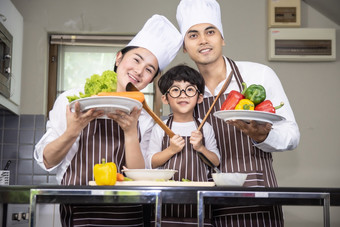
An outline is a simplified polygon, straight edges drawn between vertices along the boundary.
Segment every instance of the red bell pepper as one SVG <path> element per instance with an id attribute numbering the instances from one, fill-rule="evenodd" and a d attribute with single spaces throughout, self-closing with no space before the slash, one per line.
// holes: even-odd
<path id="1" fill-rule="evenodd" d="M 284 104 L 282 101 L 279 106 L 274 107 L 271 101 L 270 100 L 266 100 L 257 105 L 256 106 L 254 110 L 257 111 L 261 111 L 273 113 L 276 113 L 276 109 L 277 109 L 281 108 Z"/>
<path id="2" fill-rule="evenodd" d="M 235 90 L 232 90 L 228 95 L 226 99 L 223 103 L 220 109 L 221 110 L 234 110 L 236 106 L 242 98 L 243 99 L 244 99 L 244 95 L 241 93 Z"/>

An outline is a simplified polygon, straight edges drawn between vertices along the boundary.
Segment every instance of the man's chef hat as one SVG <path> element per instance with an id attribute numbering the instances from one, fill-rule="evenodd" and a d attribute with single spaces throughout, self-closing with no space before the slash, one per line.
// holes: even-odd
<path id="1" fill-rule="evenodd" d="M 148 50 L 154 54 L 157 59 L 160 70 L 163 70 L 175 57 L 178 51 L 181 47 L 183 40 L 181 35 L 177 29 L 166 17 L 159 15 L 155 14 L 147 21 L 143 27 L 138 33 L 130 42 L 127 46 L 135 46 L 142 47 Z"/>
<path id="2" fill-rule="evenodd" d="M 221 34 L 224 39 L 222 23 L 221 22 L 221 17 L 220 6 L 216 0 L 181 0 L 177 8 L 177 13 L 176 17 L 179 25 L 182 36 L 184 37 L 189 28 L 197 24 L 205 23 L 209 23 L 217 27 Z"/>

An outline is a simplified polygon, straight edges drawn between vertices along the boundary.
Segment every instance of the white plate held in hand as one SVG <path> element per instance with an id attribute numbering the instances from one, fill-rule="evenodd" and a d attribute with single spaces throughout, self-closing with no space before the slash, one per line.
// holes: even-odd
<path id="1" fill-rule="evenodd" d="M 129 98 L 125 97 L 115 96 L 92 96 L 94 97 L 82 98 L 74 101 L 70 103 L 71 110 L 74 111 L 74 106 L 77 101 L 78 101 L 80 105 L 80 109 L 82 112 L 90 109 L 95 108 L 98 110 L 103 110 L 105 115 L 109 113 L 115 113 L 117 109 L 125 112 L 130 113 L 135 106 L 139 109 L 143 108 L 142 107 L 142 103 L 134 99 Z"/>
<path id="2" fill-rule="evenodd" d="M 230 120 L 242 120 L 247 121 L 254 120 L 258 122 L 267 122 L 272 124 L 279 121 L 285 120 L 285 118 L 279 115 L 267 112 L 260 111 L 240 110 L 222 110 L 214 113 L 214 116 L 225 121 Z"/>

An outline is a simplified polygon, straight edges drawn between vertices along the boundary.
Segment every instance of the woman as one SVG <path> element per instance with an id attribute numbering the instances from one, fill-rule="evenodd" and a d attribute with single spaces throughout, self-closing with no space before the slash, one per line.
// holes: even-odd
<path id="1" fill-rule="evenodd" d="M 92 109 L 84 113 L 80 112 L 79 102 L 75 106 L 75 112 L 71 112 L 66 96 L 77 94 L 84 89 L 74 89 L 65 92 L 58 97 L 50 114 L 50 118 L 47 124 L 47 130 L 45 134 L 36 146 L 34 154 L 39 165 L 47 171 L 57 170 L 57 182 L 63 185 L 86 185 L 93 180 L 93 166 L 100 162 L 101 157 L 105 157 L 107 162 L 115 162 L 119 171 L 124 166 L 131 168 L 145 168 L 143 153 L 147 146 L 153 122 L 149 115 L 136 108 L 129 114 L 119 111 L 115 114 L 108 114 L 109 119 L 97 119 L 104 114 L 101 110 Z M 182 38 L 178 31 L 164 16 L 155 15 L 146 22 L 142 29 L 127 46 L 118 53 L 114 69 L 117 73 L 117 92 L 125 91 L 126 86 L 130 81 L 139 89 L 145 88 L 161 70 L 165 68 L 175 57 L 182 43 Z M 87 206 L 67 205 L 60 205 L 62 226 L 91 225 L 107 225 L 130 226 L 143 225 L 143 215 L 141 205 L 125 206 Z"/>

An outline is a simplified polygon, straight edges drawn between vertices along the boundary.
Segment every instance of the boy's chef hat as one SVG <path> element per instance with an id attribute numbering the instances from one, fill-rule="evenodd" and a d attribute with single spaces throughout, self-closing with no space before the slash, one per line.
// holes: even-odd
<path id="1" fill-rule="evenodd" d="M 182 44 L 183 40 L 181 35 L 177 29 L 166 17 L 159 15 L 155 14 L 147 21 L 143 27 L 138 33 L 130 42 L 127 46 L 135 46 L 142 47 L 148 50 L 154 54 L 157 59 L 160 70 L 163 70 L 175 57 Z"/>
<path id="2" fill-rule="evenodd" d="M 221 22 L 221 17 L 220 6 L 216 0 L 181 0 L 177 8 L 177 12 L 176 17 L 183 37 L 184 37 L 189 28 L 197 24 L 205 23 L 209 23 L 217 27 L 221 34 L 224 39 L 222 23 Z"/>

